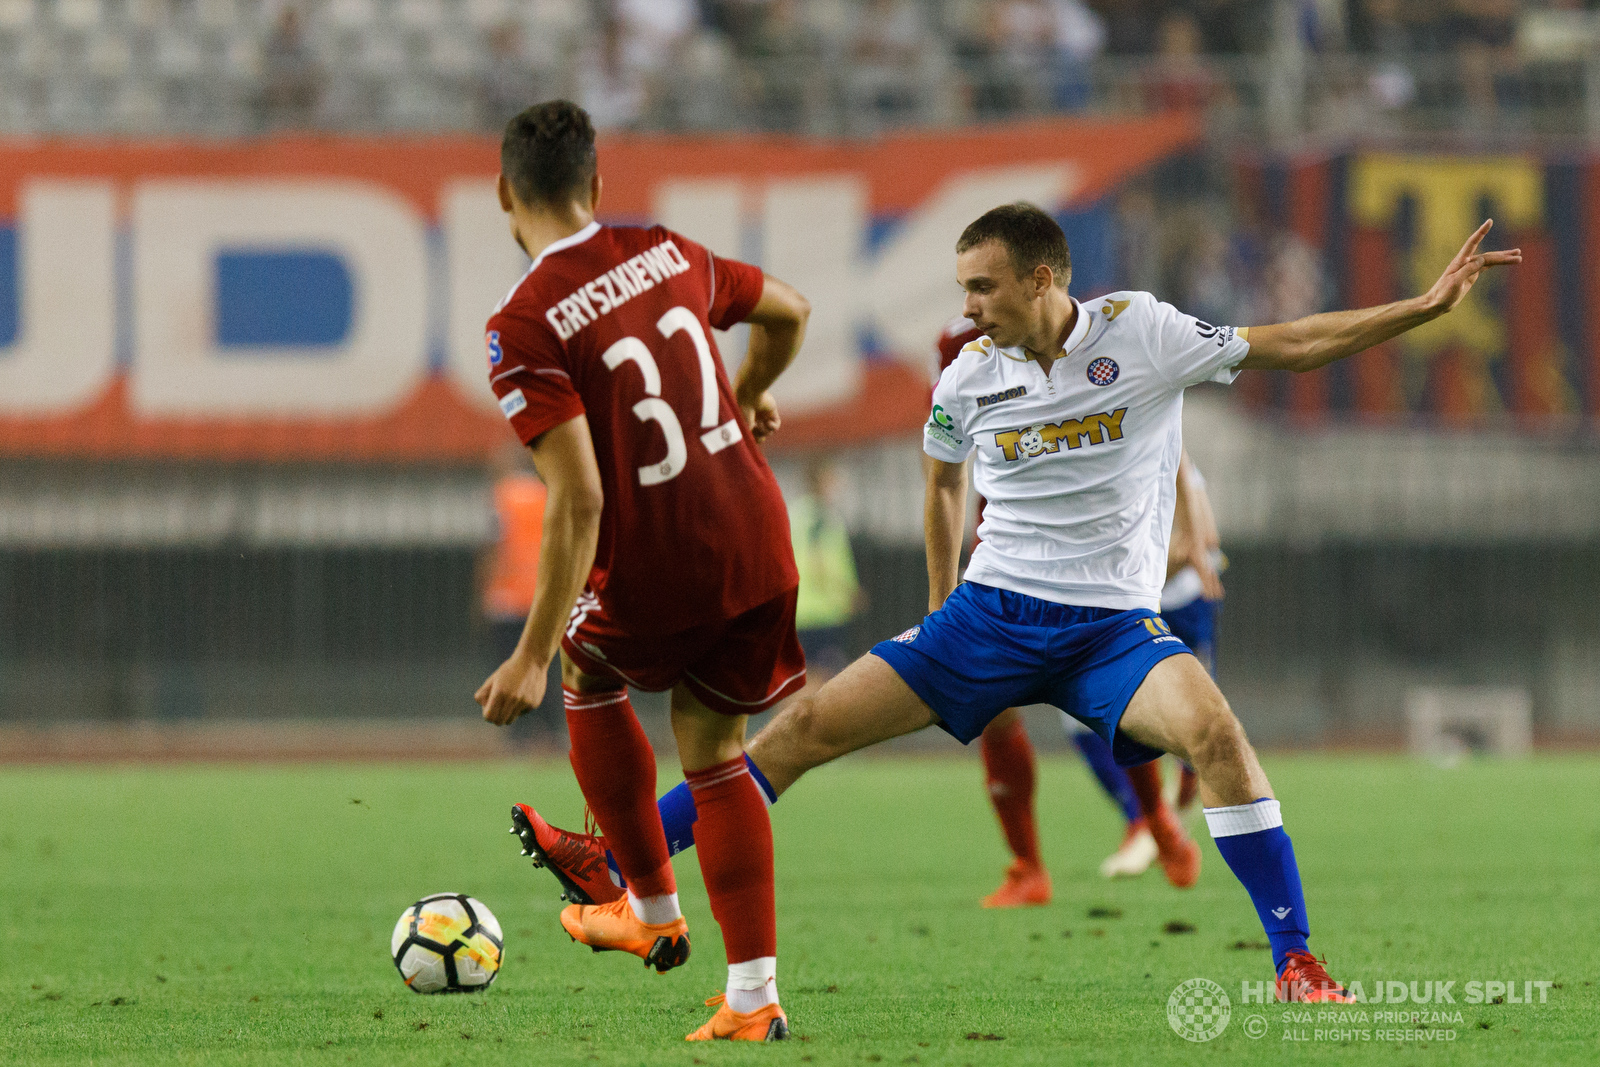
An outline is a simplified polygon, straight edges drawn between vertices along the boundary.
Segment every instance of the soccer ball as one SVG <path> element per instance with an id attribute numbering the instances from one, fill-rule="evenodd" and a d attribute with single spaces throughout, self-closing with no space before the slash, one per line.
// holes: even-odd
<path id="1" fill-rule="evenodd" d="M 444 893 L 426 897 L 406 909 L 394 929 L 391 942 L 393 961 L 406 985 L 418 993 L 472 992 L 488 988 L 498 972 L 502 958 L 503 939 L 500 924 L 484 904 L 464 894 Z"/>

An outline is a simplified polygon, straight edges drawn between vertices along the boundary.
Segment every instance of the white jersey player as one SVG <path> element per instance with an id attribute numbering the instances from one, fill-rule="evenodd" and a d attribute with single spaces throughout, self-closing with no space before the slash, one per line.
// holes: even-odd
<path id="1" fill-rule="evenodd" d="M 1488 222 L 1470 238 L 1428 293 L 1392 304 L 1234 331 L 1189 317 L 1147 293 L 1126 292 L 1080 304 L 1069 296 L 1070 254 L 1055 219 L 1029 204 L 993 208 L 968 227 L 957 242 L 957 279 L 967 294 L 963 311 L 988 338 L 964 351 L 940 380 L 923 443 L 929 460 L 925 521 L 930 582 L 929 613 L 922 625 L 878 646 L 816 692 L 792 702 L 754 741 L 749 753 L 779 794 L 810 768 L 872 743 L 936 724 L 967 742 L 1007 706 L 1053 703 L 1098 732 L 1125 765 L 1171 751 L 1195 768 L 1209 829 L 1225 861 L 1248 891 L 1273 948 L 1280 999 L 1314 1002 L 1349 1000 L 1305 946 L 1309 928 L 1298 870 L 1276 798 L 1237 719 L 1207 672 L 1157 614 L 1173 514 L 1184 388 L 1203 381 L 1231 381 L 1241 369 L 1311 370 L 1364 350 L 1448 312 L 1462 300 L 1485 268 L 1521 262 L 1521 251 L 1478 253 Z M 962 583 L 957 574 L 968 492 L 967 461 L 973 456 L 977 486 L 988 501 L 979 546 Z"/>

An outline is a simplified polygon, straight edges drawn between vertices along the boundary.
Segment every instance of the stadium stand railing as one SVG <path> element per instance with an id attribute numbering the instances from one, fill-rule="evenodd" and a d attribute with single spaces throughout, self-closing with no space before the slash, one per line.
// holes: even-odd
<path id="1" fill-rule="evenodd" d="M 1065 112 L 1136 113 L 1175 109 L 1203 110 L 1216 130 L 1244 137 L 1338 134 L 1493 133 L 1506 135 L 1587 136 L 1600 133 L 1600 25 L 1592 12 L 1531 9 L 1519 20 L 1513 43 L 1495 49 L 1350 51 L 1308 44 L 1294 25 L 1268 34 L 1256 53 L 1073 54 L 1065 49 L 974 40 L 943 4 L 924 4 L 926 31 L 904 55 L 874 59 L 848 34 L 813 33 L 779 45 L 740 40 L 703 25 L 649 50 L 631 39 L 608 53 L 604 20 L 580 0 L 519 4 L 490 0 L 320 0 L 301 4 L 266 4 L 252 0 L 0 0 L 0 133 L 241 135 L 282 128 L 364 131 L 494 130 L 524 101 L 567 94 L 587 104 L 606 125 L 648 130 L 763 130 L 835 135 Z"/>

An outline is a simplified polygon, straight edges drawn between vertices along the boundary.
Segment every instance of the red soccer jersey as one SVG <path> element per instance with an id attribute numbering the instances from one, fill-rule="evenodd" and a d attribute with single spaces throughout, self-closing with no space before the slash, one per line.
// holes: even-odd
<path id="1" fill-rule="evenodd" d="M 947 324 L 940 334 L 935 350 L 937 366 L 932 377 L 936 385 L 940 376 L 955 360 L 966 345 L 984 335 L 968 318 L 958 317 Z M 975 525 L 981 525 L 987 500 L 978 496 Z M 972 543 L 976 544 L 976 538 L 974 534 Z"/>
<path id="2" fill-rule="evenodd" d="M 935 350 L 936 366 L 933 373 L 935 385 L 940 376 L 955 360 L 964 346 L 984 335 L 973 324 L 971 320 L 961 316 L 948 323 L 941 332 Z"/>
<path id="3" fill-rule="evenodd" d="M 546 248 L 488 321 L 489 375 L 503 412 L 524 444 L 582 413 L 587 416 L 605 494 L 598 548 L 588 584 L 612 620 L 636 635 L 671 634 L 715 620 L 732 618 L 798 586 L 786 510 L 777 482 L 743 422 L 711 331 L 740 323 L 760 300 L 764 282 L 759 268 L 717 257 L 698 244 L 663 228 L 591 226 Z"/>

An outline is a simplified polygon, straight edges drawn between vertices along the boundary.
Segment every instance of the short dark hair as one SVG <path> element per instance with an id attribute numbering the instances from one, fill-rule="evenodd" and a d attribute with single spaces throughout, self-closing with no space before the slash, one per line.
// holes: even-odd
<path id="1" fill-rule="evenodd" d="M 583 196 L 596 171 L 595 131 L 587 111 L 570 101 L 559 98 L 529 107 L 510 120 L 505 129 L 501 150 L 501 168 L 519 199 L 526 205 L 560 205 Z"/>
<path id="2" fill-rule="evenodd" d="M 1027 276 L 1041 264 L 1051 267 L 1058 287 L 1067 288 L 1071 273 L 1070 251 L 1063 229 L 1049 213 L 1030 203 L 1020 201 L 991 209 L 966 227 L 957 241 L 956 252 L 960 254 L 990 241 L 997 241 L 1007 250 L 1015 272 L 1020 277 Z"/>

